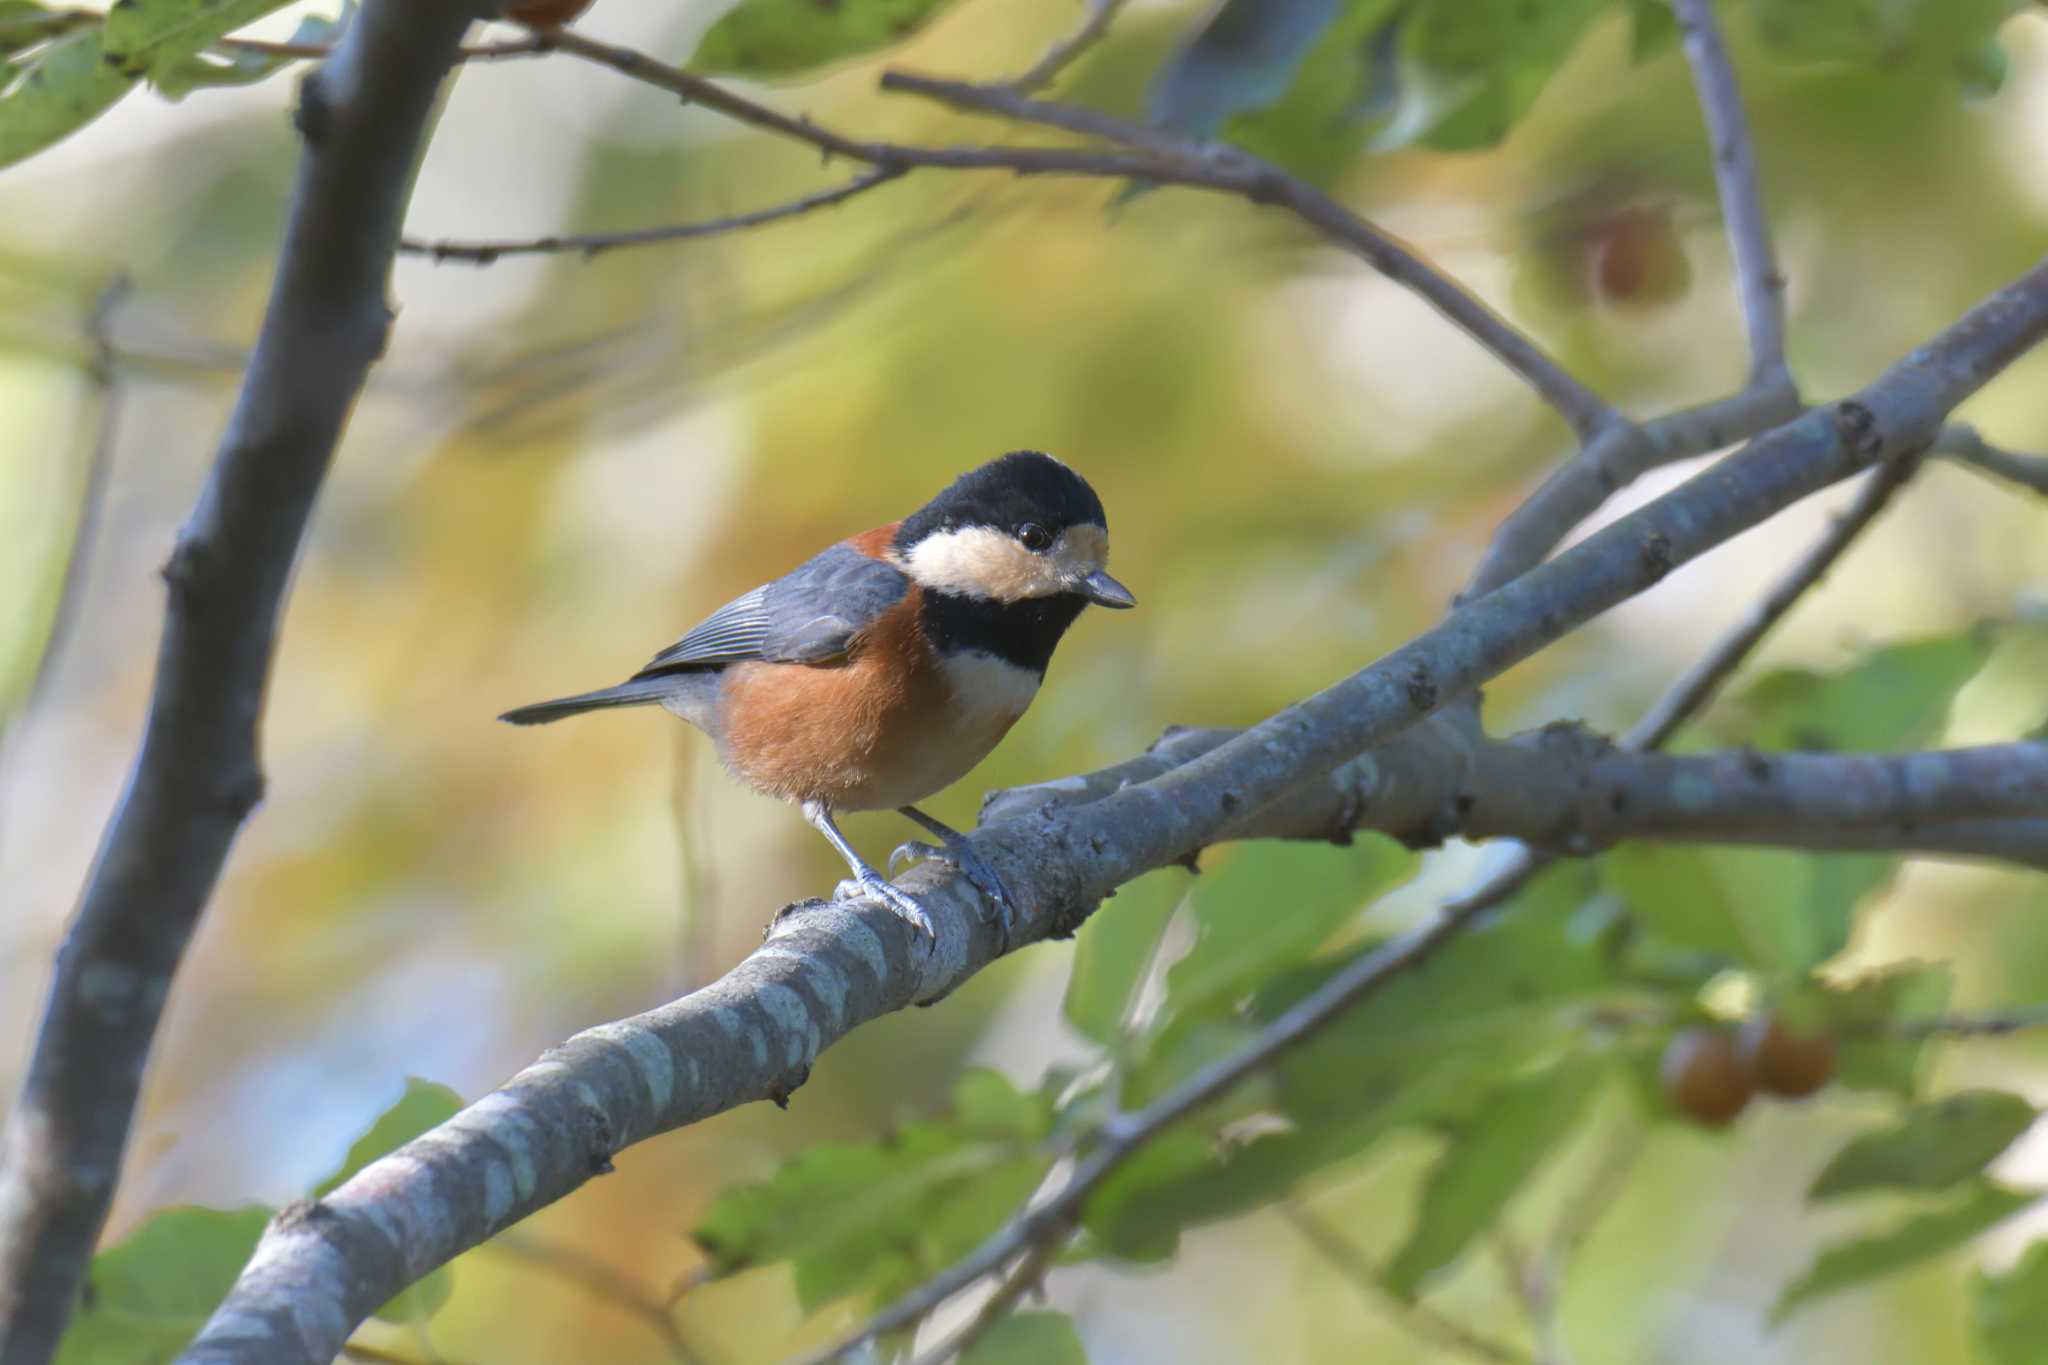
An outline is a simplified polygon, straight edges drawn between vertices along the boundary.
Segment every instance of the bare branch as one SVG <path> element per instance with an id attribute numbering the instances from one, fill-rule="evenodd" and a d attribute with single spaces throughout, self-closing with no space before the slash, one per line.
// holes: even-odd
<path id="1" fill-rule="evenodd" d="M 1066 1241 L 1065 1237 L 1048 1236 L 1026 1250 L 1016 1265 L 1005 1275 L 967 1323 L 947 1339 L 917 1358 L 912 1365 L 938 1365 L 964 1354 L 1008 1315 L 1023 1296 L 1041 1287 L 1046 1273 Z"/>
<path id="2" fill-rule="evenodd" d="M 1239 193 L 1258 203 L 1282 207 L 1364 260 L 1380 273 L 1420 296 L 1528 383 L 1584 440 L 1622 420 L 1612 407 L 1566 371 L 1509 322 L 1422 259 L 1415 249 L 1350 211 L 1312 185 L 1251 154 L 1220 144 L 1198 144 L 1091 110 L 1033 100 L 1010 88 L 985 86 L 890 71 L 882 76 L 883 89 L 921 95 L 952 106 L 1105 139 L 1172 158 L 1203 157 L 1230 173 L 1225 177 L 1183 181 Z"/>
<path id="3" fill-rule="evenodd" d="M 504 256 L 576 252 L 590 258 L 613 249 L 706 237 L 760 226 L 840 204 L 903 175 L 902 168 L 883 167 L 865 172 L 843 184 L 762 209 L 696 223 L 661 226 L 610 233 L 551 235 L 538 238 L 489 241 L 426 241 L 402 238 L 398 248 L 402 253 L 431 256 L 435 263 L 462 261 L 486 267 Z"/>
<path id="4" fill-rule="evenodd" d="M 1765 433 L 1798 416 L 1802 406 L 1790 387 L 1755 391 L 1674 413 L 1640 426 L 1618 424 L 1605 429 L 1534 491 L 1500 526 L 1463 596 L 1480 597 L 1541 563 L 1574 528 L 1602 507 L 1610 496 L 1652 468 L 1702 455 Z"/>
<path id="5" fill-rule="evenodd" d="M 766 944 L 716 984 L 663 1008 L 579 1035 L 437 1130 L 372 1164 L 316 1204 L 286 1212 L 267 1231 L 250 1265 L 187 1355 L 192 1361 L 325 1361 L 351 1325 L 418 1276 L 580 1185 L 620 1147 L 753 1099 L 787 1095 L 823 1048 L 876 1015 L 943 995 L 1004 951 L 1004 937 L 974 888 L 941 864 L 914 867 L 901 884 L 927 904 L 937 933 L 928 943 L 874 901 L 808 902 L 776 923 Z M 2042 263 L 1849 400 L 1808 413 L 1451 616 L 1368 668 L 1156 778 L 1075 809 L 1055 809 L 982 827 L 974 849 L 1005 881 L 1022 915 L 1016 944 L 1073 928 L 1110 891 L 1144 871 L 1178 861 L 1235 821 L 1375 746 L 1689 561 L 1817 490 L 1873 465 L 1924 450 L 1952 409 L 2048 331 L 2048 262 Z M 1013 1260 L 1154 1133 L 1216 1097 L 1378 984 L 1428 957 L 1478 911 L 1470 900 L 1346 968 L 1277 1022 L 1259 1050 L 1222 1059 L 1149 1105 L 1108 1125 L 1060 1190 L 884 1321 L 913 1321 L 923 1309 Z"/>
<path id="6" fill-rule="evenodd" d="M 333 45 L 322 43 L 300 43 L 229 36 L 218 39 L 213 45 L 214 49 L 227 52 L 240 52 L 287 59 L 324 60 L 336 50 Z M 490 61 L 544 55 L 554 50 L 555 44 L 551 34 L 538 30 L 528 37 L 494 42 L 462 45 L 456 55 L 459 61 Z"/>
<path id="7" fill-rule="evenodd" d="M 1320 191 L 1251 154 L 1219 144 L 1199 144 L 1089 110 L 1029 99 L 1011 87 L 991 87 L 890 72 L 883 75 L 883 89 L 919 94 L 945 103 L 1117 142 L 1129 151 L 1110 152 L 1050 147 L 934 147 L 859 140 L 747 99 L 703 77 L 571 31 L 552 34 L 560 50 L 590 60 L 741 121 L 838 155 L 900 172 L 914 168 L 1005 169 L 1022 174 L 1065 174 L 1148 181 L 1227 192 L 1261 204 L 1285 208 L 1392 279 L 1420 295 L 1528 382 L 1583 438 L 1620 421 L 1615 411 L 1486 305 L 1423 262 L 1415 250 L 1339 205 Z"/>
<path id="8" fill-rule="evenodd" d="M 368 0 L 327 63 L 305 82 L 298 120 L 307 140 L 272 298 L 209 482 L 164 571 L 169 596 L 147 731 L 60 952 L 23 1091 L 9 1114 L 0 1156 L 0 1359 L 11 1364 L 47 1360 L 70 1314 L 117 1179 L 145 1063 L 169 986 L 238 829 L 262 793 L 256 733 L 280 609 L 302 533 L 345 420 L 390 327 L 384 291 L 414 157 L 435 95 L 477 6 L 453 1 Z"/>
<path id="9" fill-rule="evenodd" d="M 1625 748 L 1659 749 L 1677 728 L 1704 705 L 1788 610 L 1822 579 L 1839 558 L 1871 524 L 1918 469 L 1918 459 L 1895 461 L 1871 473 L 1852 505 L 1838 516 L 1817 543 L 1701 658 L 1692 665 L 1638 721 L 1623 741 Z"/>
<path id="10" fill-rule="evenodd" d="M 2016 483 L 2037 493 L 2048 494 L 2048 457 L 2009 452 L 1986 441 L 1974 427 L 1968 424 L 1952 422 L 1944 426 L 1933 451 L 1991 475 Z"/>
<path id="11" fill-rule="evenodd" d="M 1105 34 L 1126 0 L 1085 0 L 1088 12 L 1082 24 L 1052 45 L 1032 67 L 1009 83 L 1010 87 L 1020 93 L 1029 93 L 1048 85 L 1069 65 Z"/>
<path id="12" fill-rule="evenodd" d="M 1791 386 L 1785 355 L 1784 280 L 1775 262 L 1755 161 L 1754 145 L 1731 63 L 1710 0 L 1671 0 L 1684 34 L 1684 45 L 1712 146 L 1717 186 L 1735 269 L 1751 350 L 1750 388 L 1767 391 Z"/>

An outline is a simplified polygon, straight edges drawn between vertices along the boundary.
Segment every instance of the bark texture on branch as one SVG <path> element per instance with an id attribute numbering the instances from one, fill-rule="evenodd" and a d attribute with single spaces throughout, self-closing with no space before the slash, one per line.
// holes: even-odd
<path id="1" fill-rule="evenodd" d="M 294 559 L 341 429 L 391 325 L 384 292 L 417 151 L 439 85 L 473 16 L 485 7 L 476 0 L 369 0 L 327 63 L 304 82 L 296 122 L 305 142 L 272 298 L 210 477 L 163 571 L 169 596 L 146 732 L 60 951 L 25 1084 L 0 1143 L 0 1363 L 37 1365 L 54 1353 L 111 1200 L 150 1046 L 172 979 L 237 832 L 263 791 L 256 733 L 282 605 Z"/>
<path id="2" fill-rule="evenodd" d="M 1005 950 L 974 888 L 942 866 L 915 867 L 900 883 L 927 902 L 938 934 L 929 951 L 900 918 L 873 902 L 805 903 L 779 920 L 764 946 L 716 984 L 663 1008 L 580 1034 L 435 1131 L 371 1165 L 324 1199 L 281 1214 L 233 1291 L 185 1357 L 193 1361 L 328 1361 L 363 1317 L 409 1282 L 584 1183 L 621 1147 L 749 1100 L 787 1096 L 822 1049 L 877 1014 L 944 995 Z M 1809 413 L 1499 590 L 1459 608 L 1441 624 L 1358 674 L 1161 774 L 1074 809 L 1042 804 L 977 831 L 974 846 L 1005 880 L 1022 914 L 1018 944 L 1071 930 L 1122 882 L 1181 859 L 1293 789 L 1374 748 L 1537 650 L 1806 495 L 1879 462 L 1923 450 L 1953 408 L 2048 331 L 2048 263 L 1986 302 L 1853 399 Z"/>

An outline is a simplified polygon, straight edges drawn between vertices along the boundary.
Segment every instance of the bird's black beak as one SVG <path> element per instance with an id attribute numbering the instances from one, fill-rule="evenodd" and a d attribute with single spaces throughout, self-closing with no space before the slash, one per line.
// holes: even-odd
<path id="1" fill-rule="evenodd" d="M 1104 607 L 1116 609 L 1127 609 L 1136 606 L 1135 598 L 1124 586 L 1104 571 L 1097 570 L 1081 581 L 1076 591 L 1090 602 Z"/>

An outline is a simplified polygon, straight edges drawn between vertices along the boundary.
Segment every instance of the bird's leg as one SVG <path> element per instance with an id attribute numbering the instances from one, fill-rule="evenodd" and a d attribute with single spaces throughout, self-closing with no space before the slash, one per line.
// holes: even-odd
<path id="1" fill-rule="evenodd" d="M 1018 911 L 1002 880 L 974 850 L 967 837 L 913 806 L 903 806 L 898 812 L 914 821 L 941 841 L 941 847 L 916 840 L 907 841 L 891 853 L 890 864 L 892 872 L 900 860 L 908 858 L 936 858 L 952 863 L 995 906 L 998 924 L 1006 949 L 1017 927 Z"/>
<path id="2" fill-rule="evenodd" d="M 845 861 L 854 875 L 852 882 L 843 882 L 835 889 L 835 899 L 845 899 L 850 895 L 867 894 L 881 901 L 935 944 L 936 938 L 935 928 L 924 908 L 914 897 L 894 886 L 863 860 L 847 841 L 834 822 L 829 807 L 822 801 L 804 801 L 801 809 L 807 821 L 822 834 Z"/>

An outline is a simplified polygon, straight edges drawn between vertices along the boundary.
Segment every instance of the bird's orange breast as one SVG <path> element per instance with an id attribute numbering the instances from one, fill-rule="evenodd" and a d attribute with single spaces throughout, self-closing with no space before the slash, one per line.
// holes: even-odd
<path id="1" fill-rule="evenodd" d="M 820 666 L 748 662 L 727 668 L 722 687 L 722 758 L 737 778 L 765 794 L 792 801 L 821 800 L 840 810 L 885 809 L 913 803 L 956 781 L 991 751 L 1021 715 L 1030 698 L 1015 688 L 961 692 L 959 669 L 948 669 L 934 656 L 919 630 L 920 592 L 914 587 L 861 637 L 842 663 Z"/>

